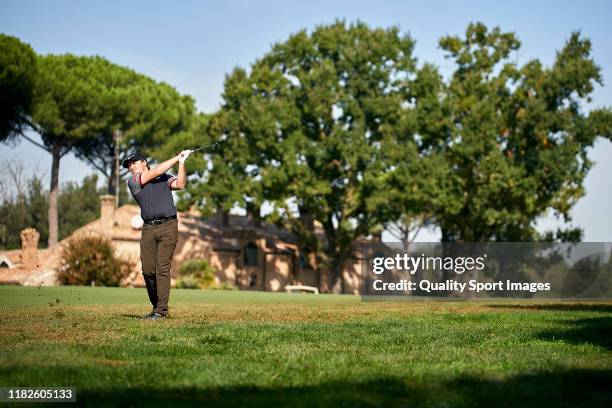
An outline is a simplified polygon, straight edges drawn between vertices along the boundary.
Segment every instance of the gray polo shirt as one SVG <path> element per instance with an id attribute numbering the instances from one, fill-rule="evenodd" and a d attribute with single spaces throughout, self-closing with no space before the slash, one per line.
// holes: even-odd
<path id="1" fill-rule="evenodd" d="M 128 186 L 132 195 L 137 202 L 141 209 L 141 216 L 143 220 L 147 221 L 164 218 L 176 215 L 177 211 L 174 203 L 170 185 L 177 178 L 166 173 L 159 176 L 143 185 L 141 183 L 141 173 L 137 173 L 128 178 Z"/>

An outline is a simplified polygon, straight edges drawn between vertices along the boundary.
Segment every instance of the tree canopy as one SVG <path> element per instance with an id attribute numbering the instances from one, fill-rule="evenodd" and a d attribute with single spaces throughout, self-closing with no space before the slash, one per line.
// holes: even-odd
<path id="1" fill-rule="evenodd" d="M 32 108 L 33 89 L 36 72 L 36 55 L 30 46 L 23 43 L 17 38 L 0 34 L 0 142 L 12 140 L 27 127 L 28 119 L 31 114 Z"/>
<path id="2" fill-rule="evenodd" d="M 451 179 L 453 185 L 451 202 L 434 206 L 435 218 L 442 231 L 444 241 L 522 241 L 540 238 L 535 229 L 535 220 L 550 208 L 569 222 L 571 208 L 584 194 L 583 182 L 592 164 L 587 155 L 587 150 L 598 136 L 610 137 L 612 115 L 608 109 L 597 109 L 587 112 L 585 107 L 596 84 L 602 84 L 600 69 L 591 57 L 591 42 L 574 31 L 551 66 L 546 68 L 539 60 L 532 60 L 519 67 L 512 61 L 511 52 L 520 49 L 520 42 L 514 33 L 503 33 L 498 27 L 490 30 L 480 22 L 468 26 L 464 37 L 447 36 L 440 39 L 440 45 L 457 67 L 445 87 L 443 95 L 451 123 L 450 132 L 439 133 L 433 139 L 433 147 L 443 153 L 452 171 Z M 557 238 L 580 239 L 580 230 L 558 231 Z"/>

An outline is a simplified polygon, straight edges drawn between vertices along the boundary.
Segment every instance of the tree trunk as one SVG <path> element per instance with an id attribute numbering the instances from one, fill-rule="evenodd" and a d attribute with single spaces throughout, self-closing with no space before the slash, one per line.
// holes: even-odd
<path id="1" fill-rule="evenodd" d="M 447 229 L 442 228 L 442 237 L 441 241 L 443 246 L 442 249 L 442 256 L 444 260 L 447 256 L 453 258 L 455 255 L 450 243 L 454 242 L 451 237 Z M 448 280 L 454 276 L 454 271 L 449 270 L 443 267 L 442 272 L 441 281 L 444 282 Z M 436 296 L 448 297 L 449 295 L 448 291 L 438 291 Z"/>
<path id="2" fill-rule="evenodd" d="M 115 195 L 117 190 L 116 179 L 117 174 L 117 170 L 115 164 L 115 158 L 113 155 L 113 158 L 111 162 L 112 163 L 110 167 L 110 175 L 108 179 L 108 194 L 111 195 Z"/>
<path id="3" fill-rule="evenodd" d="M 116 193 L 119 191 L 118 180 L 119 165 L 118 161 L 119 155 L 119 140 L 121 133 L 118 129 L 113 132 L 113 143 L 108 146 L 109 152 L 111 156 L 110 167 L 110 175 L 108 185 L 108 194 L 113 195 L 120 196 Z M 115 205 L 118 207 L 118 198 Z"/>
<path id="4" fill-rule="evenodd" d="M 325 266 L 328 270 L 330 280 L 331 290 L 332 293 L 341 293 L 342 289 L 341 268 L 338 250 L 336 247 L 336 231 L 333 224 L 332 215 L 330 214 L 323 224 L 326 237 L 326 247 L 325 251 L 326 259 Z"/>
<path id="5" fill-rule="evenodd" d="M 344 281 L 342 275 L 343 269 L 342 267 L 343 261 L 335 259 L 333 260 L 331 274 L 332 272 L 332 293 L 339 294 L 344 293 Z"/>
<path id="6" fill-rule="evenodd" d="M 49 197 L 48 220 L 49 235 L 48 238 L 48 248 L 57 245 L 58 241 L 58 210 L 57 206 L 59 183 L 59 169 L 61 156 L 60 147 L 52 147 L 52 164 Z"/>
<path id="7" fill-rule="evenodd" d="M 410 232 L 409 228 L 404 229 L 406 230 L 402 230 L 402 239 L 401 239 L 404 252 L 407 253 L 408 253 L 410 245 Z"/>

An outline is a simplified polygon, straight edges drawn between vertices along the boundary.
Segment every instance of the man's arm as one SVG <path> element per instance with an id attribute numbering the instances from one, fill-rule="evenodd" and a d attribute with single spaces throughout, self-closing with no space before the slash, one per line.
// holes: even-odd
<path id="1" fill-rule="evenodd" d="M 143 185 L 157 177 L 163 174 L 173 167 L 179 160 L 180 154 L 176 156 L 159 164 L 156 167 L 149 170 L 145 170 L 141 173 L 140 180 L 141 185 Z"/>
<path id="2" fill-rule="evenodd" d="M 171 182 L 170 186 L 172 190 L 181 190 L 185 187 L 186 183 L 186 170 L 184 162 L 179 161 L 179 165 L 178 178 L 177 178 Z"/>

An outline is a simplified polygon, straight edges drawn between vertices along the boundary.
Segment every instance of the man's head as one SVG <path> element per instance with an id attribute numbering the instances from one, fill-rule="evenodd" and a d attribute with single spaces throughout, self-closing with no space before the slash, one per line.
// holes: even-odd
<path id="1" fill-rule="evenodd" d="M 136 153 L 129 156 L 123 160 L 122 165 L 125 168 L 130 170 L 131 174 L 142 173 L 146 167 L 148 169 L 148 165 L 146 157 L 140 154 Z"/>

